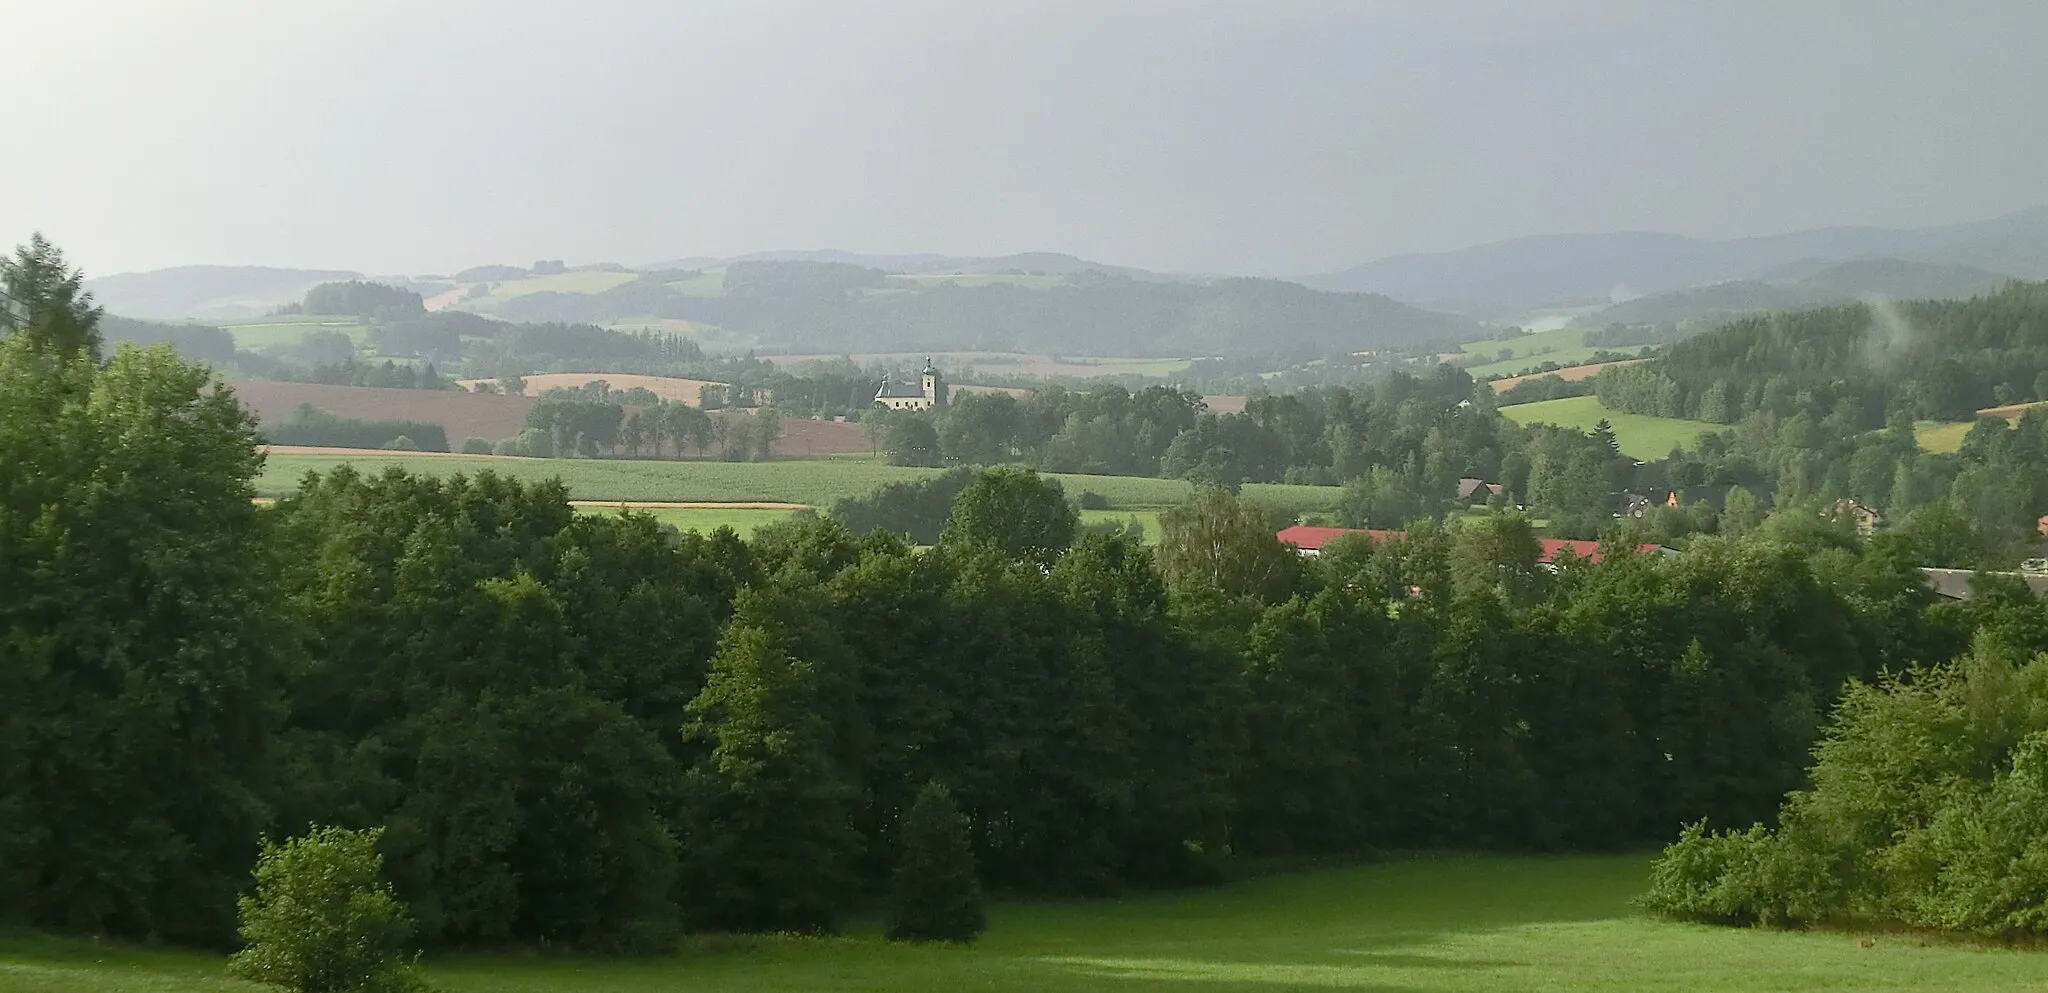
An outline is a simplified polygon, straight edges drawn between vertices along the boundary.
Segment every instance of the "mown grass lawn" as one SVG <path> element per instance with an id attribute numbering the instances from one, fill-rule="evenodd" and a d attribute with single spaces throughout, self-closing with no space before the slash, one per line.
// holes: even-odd
<path id="1" fill-rule="evenodd" d="M 1212 889 L 1102 901 L 997 903 L 990 909 L 991 931 L 973 948 L 905 947 L 880 941 L 878 921 L 858 920 L 839 938 L 690 939 L 675 956 L 627 960 L 572 956 L 455 956 L 430 960 L 425 978 L 450 993 L 768 993 L 1015 991 L 1139 993 L 1238 993 L 1325 990 L 1418 993 L 1575 990 L 1596 993 L 1791 993 L 1818 991 L 2001 993 L 2041 990 L 2048 981 L 2048 953 L 1955 945 L 1884 934 L 1866 949 L 1855 935 L 1722 929 L 1658 922 L 1635 915 L 1626 903 L 1644 884 L 1646 859 L 1638 856 L 1504 858 L 1475 856 L 1416 860 L 1263 878 Z M 222 979 L 220 959 L 27 936 L 0 937 L 0 988 L 13 993 L 138 993 L 258 990 Z"/>
<path id="2" fill-rule="evenodd" d="M 417 454 L 403 455 L 367 451 L 360 454 L 271 454 L 257 483 L 258 495 L 276 497 L 293 491 L 306 471 L 324 472 L 347 463 L 369 474 L 393 465 L 415 473 L 448 475 L 488 470 L 532 482 L 559 476 L 569 487 L 571 498 L 593 500 L 699 502 L 789 502 L 827 508 L 838 498 L 866 495 L 883 484 L 919 478 L 940 470 L 898 467 L 860 459 L 810 459 L 760 463 L 585 459 L 490 459 Z M 1193 491 L 1185 481 L 1140 477 L 1056 474 L 1070 496 L 1088 490 L 1105 496 L 1117 510 L 1156 509 L 1180 503 Z M 1343 496 L 1339 487 L 1252 483 L 1244 487 L 1245 495 L 1297 515 L 1332 510 Z"/>
<path id="3" fill-rule="evenodd" d="M 722 527 L 730 527 L 743 538 L 750 536 L 760 527 L 788 519 L 795 512 L 785 509 L 701 507 L 686 508 L 657 508 L 637 509 L 631 512 L 648 514 L 683 531 L 695 531 L 708 534 Z M 618 514 L 620 509 L 600 506 L 577 506 L 576 511 L 583 514 Z"/>
<path id="4" fill-rule="evenodd" d="M 1717 433 L 1726 427 L 1707 422 L 1615 412 L 1603 407 L 1596 396 L 1582 396 L 1501 407 L 1498 412 L 1522 424 L 1545 423 L 1591 432 L 1602 418 L 1608 420 L 1622 453 L 1638 459 L 1651 460 L 1665 457 L 1672 449 L 1693 447 L 1701 433 Z"/>

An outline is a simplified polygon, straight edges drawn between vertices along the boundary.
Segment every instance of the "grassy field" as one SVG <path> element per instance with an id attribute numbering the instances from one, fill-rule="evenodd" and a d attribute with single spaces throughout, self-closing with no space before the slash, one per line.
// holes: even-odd
<path id="1" fill-rule="evenodd" d="M 589 294 L 598 293 L 635 280 L 639 274 L 592 270 L 585 270 L 496 282 L 489 295 L 478 301 L 486 306 L 534 293 L 546 291 L 573 294 Z"/>
<path id="2" fill-rule="evenodd" d="M 723 296 L 725 292 L 724 283 L 725 269 L 717 268 L 701 272 L 693 278 L 667 284 L 687 296 L 707 298 Z"/>
<path id="3" fill-rule="evenodd" d="M 1545 423 L 1591 432 L 1602 417 L 1609 421 L 1622 453 L 1635 458 L 1649 460 L 1667 456 L 1672 448 L 1692 446 L 1700 433 L 1723 431 L 1724 426 L 1701 421 L 1655 417 L 1610 411 L 1600 405 L 1597 397 L 1585 396 L 1502 407 L 1499 412 L 1522 424 Z"/>
<path id="4" fill-rule="evenodd" d="M 1477 341 L 1463 344 L 1460 350 L 1467 355 L 1492 358 L 1504 350 L 1512 356 L 1469 367 L 1466 371 L 1475 377 L 1517 374 L 1546 361 L 1564 365 L 1587 360 L 1600 350 L 1584 343 L 1585 328 L 1560 328 L 1553 330 L 1526 334 L 1513 339 Z"/>
<path id="5" fill-rule="evenodd" d="M 325 471 L 347 462 L 368 473 L 394 465 L 413 472 L 438 474 L 471 473 L 486 469 L 532 482 L 560 476 L 576 499 L 601 500 L 703 502 L 791 502 L 825 508 L 838 498 L 864 495 L 881 485 L 932 474 L 939 470 L 896 467 L 859 459 L 821 459 L 751 463 L 600 460 L 490 459 L 366 452 L 358 454 L 272 454 L 256 486 L 260 496 L 280 496 L 296 488 L 299 479 L 308 471 Z M 1106 496 L 1119 510 L 1160 508 L 1178 503 L 1190 494 L 1190 485 L 1181 481 L 1137 477 L 1057 475 L 1070 495 L 1089 490 Z M 1252 483 L 1244 488 L 1245 495 L 1296 514 L 1331 511 L 1342 497 L 1341 488 Z"/>
<path id="6" fill-rule="evenodd" d="M 1952 453 L 1958 450 L 1974 422 L 1939 422 L 1925 421 L 1916 423 L 1916 440 L 1922 450 L 1934 453 Z M 2031 408 L 2048 405 L 2048 401 L 2038 401 L 1977 410 L 1978 418 L 1998 417 L 2015 423 Z"/>
<path id="7" fill-rule="evenodd" d="M 218 324 L 235 338 L 237 349 L 258 350 L 270 347 L 296 345 L 308 330 L 332 330 L 345 334 L 360 346 L 367 338 L 370 328 L 358 318 L 351 316 L 286 315 Z"/>
<path id="8" fill-rule="evenodd" d="M 1427 993 L 1576 990 L 1598 993 L 1795 993 L 1806 991 L 2009 993 L 2043 990 L 2048 953 L 1964 946 L 1882 934 L 1866 949 L 1855 935 L 1722 929 L 1657 922 L 1632 914 L 1626 903 L 1645 881 L 1640 857 L 1448 857 L 1262 878 L 1213 889 L 1089 902 L 1011 902 L 990 907 L 990 932 L 973 948 L 899 946 L 880 941 L 878 922 L 858 919 L 843 937 L 696 939 L 672 957 L 616 960 L 576 956 L 465 956 L 429 961 L 425 979 L 447 993 L 669 993 L 781 993 L 849 991 L 1106 991 L 1110 993 L 1276 993 L 1315 990 Z M 23 935 L 0 936 L 0 987 L 14 993 L 256 993 L 260 988 L 225 980 L 219 958 Z"/>

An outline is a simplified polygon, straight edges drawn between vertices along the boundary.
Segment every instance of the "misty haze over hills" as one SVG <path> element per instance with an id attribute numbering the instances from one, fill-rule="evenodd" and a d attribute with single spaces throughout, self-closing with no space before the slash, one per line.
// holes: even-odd
<path id="1" fill-rule="evenodd" d="M 1511 316 L 1533 308 L 1582 305 L 1741 279 L 1763 280 L 1785 267 L 1879 258 L 1971 267 L 2023 278 L 2048 277 L 2048 205 L 1985 220 L 1919 228 L 1836 227 L 1722 241 L 1709 241 L 1662 233 L 1559 234 L 1516 238 L 1443 253 L 1399 255 L 1302 280 L 1306 285 L 1334 291 L 1382 293 L 1412 304 L 1488 316 Z"/>
<path id="2" fill-rule="evenodd" d="M 511 319 L 608 322 L 653 316 L 745 329 L 766 341 L 824 351 L 977 348 L 1105 354 L 1218 353 L 1263 346 L 1385 347 L 1479 336 L 1478 319 L 1509 324 L 1543 308 L 1616 304 L 1579 317 L 1580 324 L 1692 322 L 1876 296 L 1899 298 L 1965 296 L 1995 288 L 2008 279 L 2048 277 L 2048 206 L 1986 220 L 1916 229 L 1830 228 L 1716 242 L 1658 233 L 1564 234 L 1520 238 L 1439 254 L 1401 255 L 1295 282 L 1145 271 L 1046 251 L 977 258 L 928 253 L 886 255 L 834 250 L 784 250 L 726 258 L 689 257 L 636 266 L 598 265 L 633 281 L 586 289 L 551 287 L 479 308 Z M 230 319 L 260 315 L 329 280 L 367 278 L 353 271 L 209 266 L 97 277 L 86 284 L 110 313 L 153 319 Z M 524 266 L 491 265 L 448 276 L 375 276 L 426 293 L 524 276 Z M 752 274 L 739 290 L 681 291 L 679 276 L 736 270 Z"/>

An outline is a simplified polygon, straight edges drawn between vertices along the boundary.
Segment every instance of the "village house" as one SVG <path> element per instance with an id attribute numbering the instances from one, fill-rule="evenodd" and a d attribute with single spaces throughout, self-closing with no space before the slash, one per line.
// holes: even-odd
<path id="1" fill-rule="evenodd" d="M 1392 538 L 1404 537 L 1404 532 L 1376 529 L 1356 529 L 1295 525 L 1277 532 L 1276 537 L 1284 545 L 1292 547 L 1301 555 L 1315 557 L 1330 542 L 1351 535 L 1364 535 L 1374 544 Z M 1538 540 L 1539 551 L 1537 562 L 1540 567 L 1553 570 L 1560 559 L 1570 557 L 1597 564 L 1605 557 L 1597 541 L 1543 538 Z M 1653 543 L 1637 545 L 1637 551 L 1644 554 L 1672 555 L 1675 550 Z"/>
<path id="2" fill-rule="evenodd" d="M 875 397 L 875 404 L 891 410 L 930 411 L 945 408 L 947 388 L 931 360 L 928 356 L 919 384 L 893 383 L 885 376 Z"/>

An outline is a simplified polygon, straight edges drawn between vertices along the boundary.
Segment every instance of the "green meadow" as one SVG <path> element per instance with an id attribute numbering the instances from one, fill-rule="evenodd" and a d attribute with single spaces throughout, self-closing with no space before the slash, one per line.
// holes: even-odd
<path id="1" fill-rule="evenodd" d="M 1499 412 L 1521 424 L 1544 423 L 1591 432 L 1602 418 L 1609 422 L 1622 453 L 1638 459 L 1649 460 L 1665 457 L 1673 448 L 1693 447 L 1701 433 L 1718 433 L 1726 427 L 1708 422 L 1615 412 L 1603 407 L 1596 396 L 1583 396 L 1500 407 Z"/>
<path id="2" fill-rule="evenodd" d="M 1463 344 L 1460 351 L 1466 355 L 1493 359 L 1485 363 L 1467 367 L 1466 372 L 1475 377 L 1485 377 L 1511 375 L 1530 370 L 1544 362 L 1553 362 L 1563 366 L 1585 363 L 1602 349 L 1584 343 L 1585 328 L 1560 328 L 1527 334 L 1513 339 L 1476 341 Z M 1511 356 L 1505 359 L 1495 358 L 1503 351 Z M 1610 348 L 1611 351 L 1632 351 L 1632 349 Z"/>
<path id="3" fill-rule="evenodd" d="M 452 956 L 430 959 L 423 972 L 434 988 L 452 993 L 830 993 L 837 991 L 1073 993 L 1273 993 L 1344 990 L 1378 993 L 1485 993 L 1570 990 L 1591 993 L 1797 993 L 1813 991 L 2000 993 L 2042 990 L 2048 981 L 2048 953 L 1926 941 L 1907 935 L 1859 935 L 1714 928 L 1652 921 L 1633 912 L 1627 901 L 1645 885 L 1646 859 L 1638 856 L 1471 857 L 1417 859 L 1249 879 L 1217 888 L 1089 901 L 999 901 L 991 906 L 989 933 L 973 947 L 918 947 L 884 943 L 877 920 L 856 920 L 841 937 L 690 938 L 672 956 L 626 959 L 541 954 Z M 16 934 L 0 936 L 0 988 L 13 993 L 257 993 L 261 988 L 227 980 L 219 957 Z"/>
<path id="4" fill-rule="evenodd" d="M 573 294 L 586 294 L 599 293 L 638 279 L 638 273 L 595 270 L 583 270 L 497 282 L 493 283 L 489 296 L 482 299 L 486 305 L 540 292 L 553 292 Z"/>
<path id="5" fill-rule="evenodd" d="M 256 484 L 259 496 L 277 497 L 292 492 L 307 472 L 324 472 L 348 463 L 367 473 L 394 466 L 416 473 L 447 475 L 488 470 L 530 482 L 561 477 L 573 499 L 648 502 L 790 502 L 824 508 L 839 498 L 865 495 L 882 485 L 936 474 L 940 470 L 897 467 L 866 460 L 829 459 L 744 463 L 693 461 L 480 458 L 445 455 L 404 455 L 367 451 L 360 454 L 271 454 Z M 1193 492 L 1185 481 L 1139 477 L 1053 474 L 1073 496 L 1089 490 L 1106 497 L 1116 510 L 1155 509 L 1180 503 Z M 1343 494 L 1339 487 L 1249 483 L 1243 490 L 1250 497 L 1295 515 L 1333 511 Z"/>
<path id="6" fill-rule="evenodd" d="M 360 346 L 366 340 L 370 329 L 361 319 L 351 316 L 283 315 L 236 322 L 226 322 L 218 325 L 233 336 L 239 350 L 258 350 L 271 347 L 296 345 L 306 332 L 314 330 L 340 331 Z"/>

